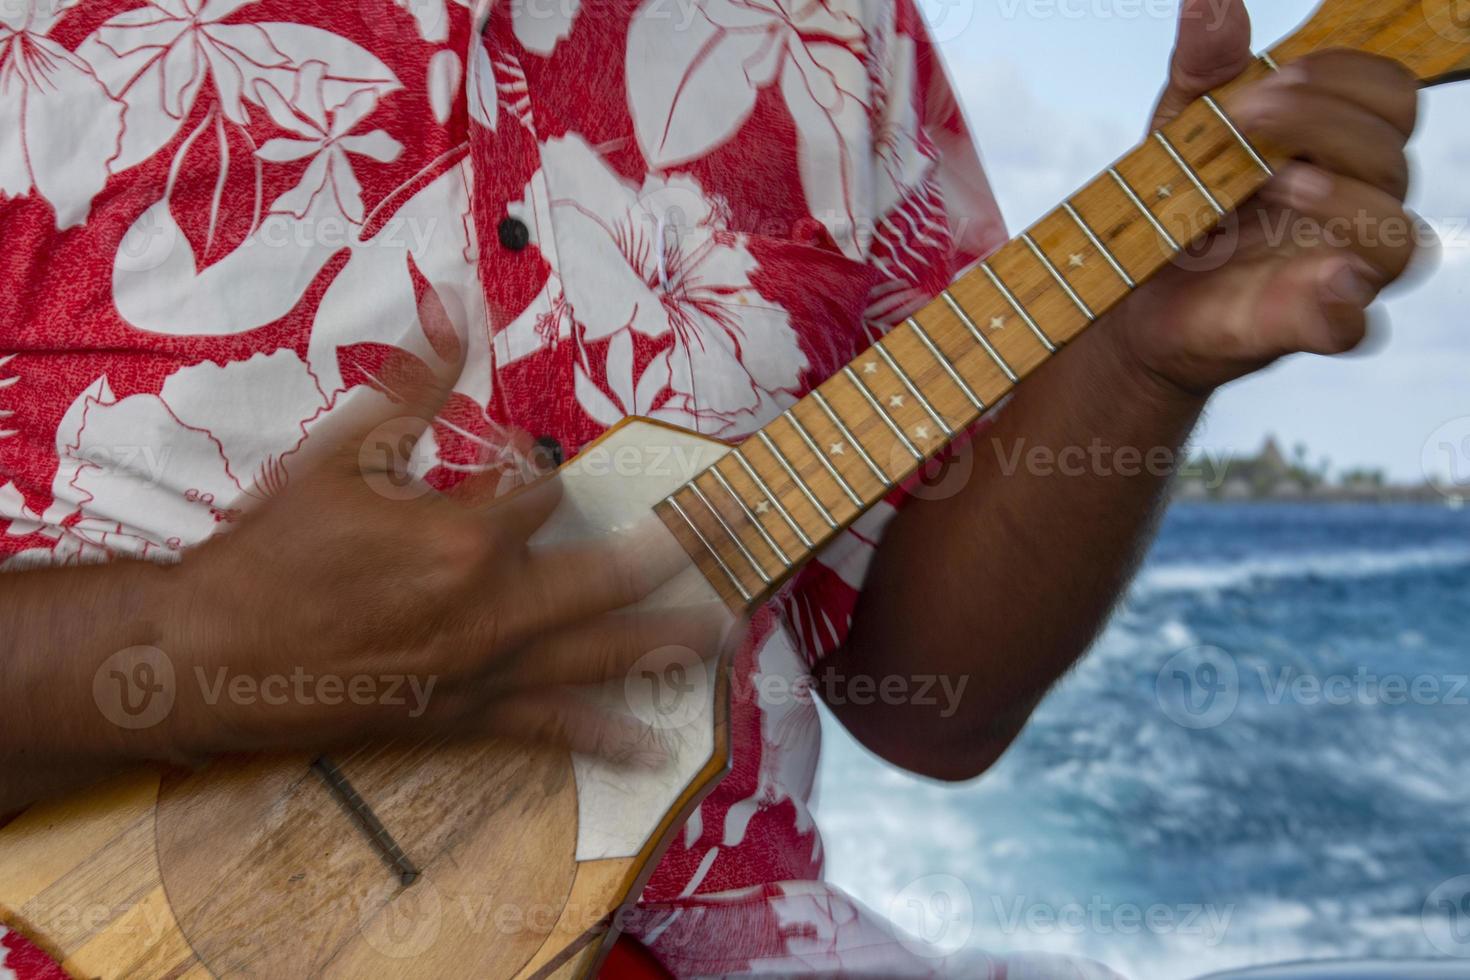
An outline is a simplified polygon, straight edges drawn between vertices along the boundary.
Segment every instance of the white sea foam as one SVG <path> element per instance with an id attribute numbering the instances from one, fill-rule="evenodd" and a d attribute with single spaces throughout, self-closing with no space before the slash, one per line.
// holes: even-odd
<path id="1" fill-rule="evenodd" d="M 1303 578 L 1355 579 L 1391 576 L 1408 572 L 1470 566 L 1470 547 L 1440 546 L 1389 551 L 1375 550 L 1346 550 L 1277 557 L 1259 557 L 1230 563 L 1214 562 L 1158 564 L 1146 568 L 1134 583 L 1133 592 L 1139 597 L 1172 592 L 1207 592 Z"/>

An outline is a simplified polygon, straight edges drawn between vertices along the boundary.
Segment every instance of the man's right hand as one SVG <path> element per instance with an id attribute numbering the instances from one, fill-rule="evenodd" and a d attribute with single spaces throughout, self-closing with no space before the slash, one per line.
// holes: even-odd
<path id="1" fill-rule="evenodd" d="M 380 380 L 396 397 L 362 391 L 355 401 L 374 403 L 371 412 L 337 413 L 306 441 L 313 458 L 292 465 L 286 488 L 169 568 L 133 563 L 16 573 L 0 577 L 0 669 L 15 681 L 0 692 L 0 765 L 32 770 L 49 793 L 57 766 L 145 759 L 196 759 L 226 751 L 268 749 L 316 751 L 368 738 L 460 733 L 505 735 L 651 762 L 645 730 L 627 716 L 599 712 L 571 686 L 618 678 L 648 653 L 674 644 L 711 657 L 731 633 L 732 617 L 719 602 L 666 612 L 631 608 L 689 563 L 677 543 L 650 513 L 646 526 L 596 540 L 554 545 L 529 542 L 561 500 L 561 480 L 552 473 L 507 493 L 497 474 L 472 477 L 448 494 L 388 477 L 408 446 L 431 427 L 458 370 L 426 371 L 417 359 L 405 358 L 406 368 Z M 166 719 L 144 731 L 118 731 L 93 704 L 93 676 L 114 652 L 138 645 L 157 647 L 173 666 L 177 696 Z M 266 687 L 266 679 L 330 679 L 337 698 L 299 697 L 296 685 Z M 347 697 L 355 678 L 369 678 L 365 691 L 383 692 L 389 678 L 409 678 L 392 699 Z M 34 797 L 0 792 L 0 811 Z M 424 704 L 404 695 L 410 690 L 429 693 Z M 251 697 L 232 696 L 240 677 Z"/>

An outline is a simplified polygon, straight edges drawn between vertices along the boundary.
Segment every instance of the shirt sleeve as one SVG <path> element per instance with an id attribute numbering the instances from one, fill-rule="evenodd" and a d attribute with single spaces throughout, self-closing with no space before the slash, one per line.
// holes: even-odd
<path id="1" fill-rule="evenodd" d="M 875 339 L 935 298 L 961 270 L 1007 241 L 1005 226 L 943 62 L 912 0 L 897 0 L 883 7 L 885 20 L 873 29 L 869 69 L 875 84 L 872 211 L 875 218 L 867 260 L 881 273 L 864 316 Z M 909 497 L 948 479 L 957 460 L 946 451 L 935 464 L 865 514 L 802 569 L 779 600 L 783 616 L 807 665 L 814 666 L 844 644 L 869 566 L 887 524 Z"/>

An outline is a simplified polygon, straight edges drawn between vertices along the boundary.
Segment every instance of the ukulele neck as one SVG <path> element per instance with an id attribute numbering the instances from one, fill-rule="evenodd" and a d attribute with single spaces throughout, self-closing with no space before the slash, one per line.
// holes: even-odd
<path id="1" fill-rule="evenodd" d="M 1352 48 L 1396 59 L 1427 85 L 1470 73 L 1470 9 L 1465 0 L 1328 0 L 1302 28 L 1258 59 L 1238 78 L 1198 100 L 1027 230 L 960 276 L 948 289 L 767 425 L 656 506 L 655 511 L 732 609 L 747 610 L 763 602 L 814 553 L 918 470 L 1033 372 L 1172 260 L 1202 268 L 1220 264 L 1231 245 L 1228 227 L 1214 243 L 1201 242 L 1269 179 L 1277 152 L 1251 143 L 1225 110 L 1229 94 L 1316 50 Z M 1199 241 L 1205 253 L 1180 254 Z"/>
<path id="2" fill-rule="evenodd" d="M 809 557 L 900 485 L 1026 378 L 1190 244 L 1213 229 L 1270 176 L 1269 165 L 1213 96 L 1200 100 L 1018 236 L 961 275 L 941 294 L 727 455 L 656 506 L 656 511 L 729 605 L 742 610 L 763 602 Z M 1240 82 L 1268 75 L 1274 62 L 1263 57 Z"/>

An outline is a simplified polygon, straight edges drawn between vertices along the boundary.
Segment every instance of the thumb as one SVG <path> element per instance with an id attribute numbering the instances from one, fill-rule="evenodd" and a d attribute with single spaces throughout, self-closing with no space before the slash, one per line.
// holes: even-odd
<path id="1" fill-rule="evenodd" d="M 1168 81 L 1156 107 L 1151 129 L 1155 129 L 1172 119 L 1191 103 L 1214 88 L 1234 78 L 1248 67 L 1254 56 L 1251 49 L 1251 26 L 1244 0 L 1184 0 L 1181 7 L 1175 45 L 1171 60 Z"/>

